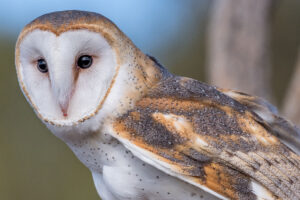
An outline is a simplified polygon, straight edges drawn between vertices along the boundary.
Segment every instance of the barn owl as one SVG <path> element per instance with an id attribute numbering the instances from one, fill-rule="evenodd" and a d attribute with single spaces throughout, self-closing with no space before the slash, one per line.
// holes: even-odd
<path id="1" fill-rule="evenodd" d="M 97 13 L 78 11 L 61 11 L 40 16 L 25 27 L 20 34 L 16 46 L 16 70 L 21 90 L 39 118 L 53 134 L 65 142 L 84 165 L 91 171 L 95 186 L 101 198 L 105 200 L 168 200 L 219 199 L 300 199 L 300 183 L 299 130 L 289 122 L 278 116 L 275 108 L 262 99 L 239 92 L 214 87 L 189 78 L 176 76 L 167 71 L 155 58 L 142 53 L 122 31 L 108 19 Z"/>

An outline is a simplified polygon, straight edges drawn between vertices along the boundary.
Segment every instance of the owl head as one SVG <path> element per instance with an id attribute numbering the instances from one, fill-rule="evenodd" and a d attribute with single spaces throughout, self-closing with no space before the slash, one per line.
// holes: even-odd
<path id="1" fill-rule="evenodd" d="M 154 64 L 153 61 L 145 55 L 137 48 L 133 44 L 111 21 L 99 14 L 90 12 L 80 11 L 62 11 L 47 14 L 39 17 L 27 25 L 20 34 L 16 46 L 16 68 L 20 85 L 25 96 L 40 119 L 45 123 L 56 126 L 71 126 L 83 123 L 104 112 L 109 113 L 122 110 L 120 106 L 125 106 L 130 104 L 132 97 L 143 93 L 143 88 L 147 87 L 146 84 L 150 83 L 155 74 L 152 67 L 146 67 Z"/>

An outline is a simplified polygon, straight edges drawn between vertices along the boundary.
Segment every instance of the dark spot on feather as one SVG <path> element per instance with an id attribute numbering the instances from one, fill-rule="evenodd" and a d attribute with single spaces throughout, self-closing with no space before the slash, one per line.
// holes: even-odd
<path id="1" fill-rule="evenodd" d="M 191 176 L 195 176 L 200 178 L 204 183 L 206 179 L 206 174 L 204 170 L 204 167 L 205 165 L 210 163 L 210 159 L 206 158 L 205 157 L 205 161 L 198 160 L 195 158 L 187 154 L 185 155 L 183 155 L 183 161 L 182 163 L 187 166 L 191 166 L 190 167 L 188 171 Z M 203 160 L 203 157 L 202 158 Z"/>
<path id="2" fill-rule="evenodd" d="M 151 116 L 152 112 L 146 109 L 140 110 L 140 109 L 136 111 L 139 113 L 139 117 L 138 121 L 133 115 L 132 117 L 132 112 L 122 117 L 125 121 L 125 125 L 128 131 L 132 136 L 133 137 L 141 137 L 144 141 L 146 143 L 155 147 L 166 148 L 172 148 L 174 145 L 179 144 L 182 142 L 182 138 L 181 138 L 177 135 L 174 134 L 168 130 L 165 126 L 160 123 L 156 122 Z"/>
<path id="3" fill-rule="evenodd" d="M 237 192 L 239 199 L 255 200 L 256 199 L 256 195 L 252 193 L 252 190 L 250 186 L 250 178 L 245 175 L 235 170 L 228 167 L 226 170 L 226 171 L 229 175 L 229 176 L 234 178 L 234 181 L 232 186 Z"/>
<path id="4" fill-rule="evenodd" d="M 160 71 L 160 72 L 163 76 L 164 78 L 171 77 L 172 75 L 172 74 L 168 72 L 166 68 L 164 67 L 163 66 L 156 58 L 148 54 L 146 55 L 155 63 L 156 67 L 158 67 Z"/>
<path id="5" fill-rule="evenodd" d="M 254 160 L 254 165 L 256 169 L 258 169 L 262 166 L 261 165 L 259 162 L 255 161 Z"/>
<path id="6" fill-rule="evenodd" d="M 199 155 L 201 154 L 200 152 L 197 156 L 194 154 L 193 153 L 194 157 L 189 155 L 190 154 L 181 154 L 180 157 L 175 158 L 174 155 L 170 155 L 166 153 L 161 152 L 160 155 L 165 158 L 173 162 L 177 163 L 183 167 L 182 169 L 192 176 L 194 176 L 200 178 L 204 183 L 206 179 L 206 174 L 204 170 L 204 166 L 210 163 L 211 159 L 208 157 L 204 155 Z M 195 158 L 199 158 L 199 160 L 197 159 Z"/>
<path id="7" fill-rule="evenodd" d="M 234 154 L 230 152 L 226 152 L 229 157 L 233 157 L 234 155 Z"/>
<path id="8" fill-rule="evenodd" d="M 264 160 L 270 167 L 272 164 L 269 160 L 265 159 Z"/>
<path id="9" fill-rule="evenodd" d="M 281 181 L 278 177 L 276 180 L 275 178 L 276 184 L 277 185 L 281 185 L 282 183 L 282 179 Z"/>
<path id="10" fill-rule="evenodd" d="M 173 162 L 178 163 L 183 163 L 183 160 L 182 159 L 178 159 L 176 158 L 172 155 L 167 154 L 167 153 L 162 152 L 160 153 L 159 154 L 159 155 Z"/>
<path id="11" fill-rule="evenodd" d="M 237 93 L 244 96 L 251 97 L 249 94 L 242 92 L 238 91 L 234 91 Z"/>
<path id="12" fill-rule="evenodd" d="M 197 162 L 206 163 L 210 163 L 212 159 L 212 158 L 207 156 L 207 155 L 200 153 L 202 152 L 197 151 L 194 149 L 190 148 L 189 153 L 188 155 L 195 160 L 199 161 Z"/>

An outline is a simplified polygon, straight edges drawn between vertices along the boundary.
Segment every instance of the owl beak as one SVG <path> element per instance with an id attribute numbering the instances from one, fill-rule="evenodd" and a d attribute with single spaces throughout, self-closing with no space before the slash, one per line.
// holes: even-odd
<path id="1" fill-rule="evenodd" d="M 62 113 L 64 117 L 68 117 L 68 112 L 70 100 L 72 96 L 72 92 L 69 92 L 70 90 L 60 90 L 60 91 L 56 93 L 58 93 L 57 98 L 57 102 Z M 71 90 L 72 91 L 72 88 Z"/>
<path id="2" fill-rule="evenodd" d="M 61 111 L 64 117 L 68 117 L 68 111 L 70 100 L 72 96 L 72 90 L 71 88 L 71 92 L 68 92 L 60 93 L 58 100 L 58 103 Z"/>
<path id="3" fill-rule="evenodd" d="M 60 70 L 62 69 L 61 65 L 56 64 L 52 64 L 52 68 L 48 68 L 50 69 L 50 78 L 52 89 L 53 92 L 59 107 L 63 116 L 64 117 L 68 117 L 68 111 L 70 100 L 72 96 L 73 90 L 73 78 L 72 71 L 64 70 L 65 71 Z"/>
<path id="4" fill-rule="evenodd" d="M 69 107 L 68 103 L 69 105 L 68 101 L 67 103 L 62 103 L 58 104 L 60 105 L 60 108 L 64 117 L 67 117 L 68 115 L 68 105 Z"/>
<path id="5" fill-rule="evenodd" d="M 53 91 L 56 91 L 57 97 L 57 102 L 62 113 L 64 117 L 68 117 L 68 112 L 69 104 L 72 94 L 73 93 L 68 91 L 71 91 L 68 88 L 64 90 L 60 90 L 58 89 Z M 72 92 L 72 89 L 71 90 Z"/>

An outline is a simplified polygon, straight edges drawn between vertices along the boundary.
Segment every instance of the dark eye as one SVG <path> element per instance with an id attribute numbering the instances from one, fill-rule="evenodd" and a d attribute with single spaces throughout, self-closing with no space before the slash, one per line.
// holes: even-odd
<path id="1" fill-rule="evenodd" d="M 48 69 L 46 61 L 43 59 L 39 59 L 37 62 L 37 67 L 39 71 L 43 73 L 47 73 L 48 71 Z"/>
<path id="2" fill-rule="evenodd" d="M 91 56 L 87 55 L 84 55 L 80 57 L 79 58 L 77 61 L 77 66 L 83 69 L 89 68 L 92 64 L 93 60 Z"/>

